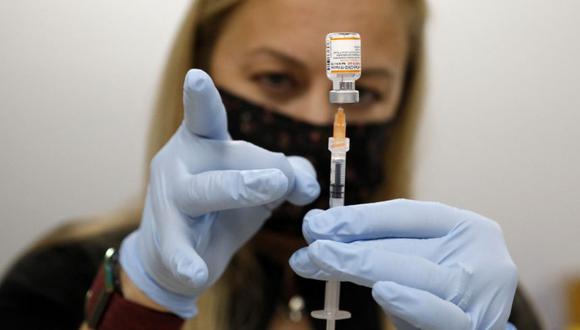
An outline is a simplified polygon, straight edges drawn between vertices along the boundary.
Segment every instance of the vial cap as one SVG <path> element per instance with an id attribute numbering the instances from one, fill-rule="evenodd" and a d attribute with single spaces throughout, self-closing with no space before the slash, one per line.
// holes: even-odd
<path id="1" fill-rule="evenodd" d="M 343 104 L 358 103 L 359 101 L 359 92 L 356 90 L 331 90 L 329 93 L 329 99 L 330 103 L 335 104 Z"/>

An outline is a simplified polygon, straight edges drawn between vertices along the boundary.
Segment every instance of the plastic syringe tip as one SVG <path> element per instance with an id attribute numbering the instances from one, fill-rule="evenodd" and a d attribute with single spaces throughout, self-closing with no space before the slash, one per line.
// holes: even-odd
<path id="1" fill-rule="evenodd" d="M 337 148 L 345 146 L 346 142 L 346 117 L 344 109 L 341 107 L 339 107 L 336 113 L 334 118 L 333 129 L 333 147 Z"/>
<path id="2" fill-rule="evenodd" d="M 333 131 L 333 138 L 336 140 L 344 140 L 346 137 L 346 118 L 344 110 L 342 107 L 339 107 L 336 113 L 334 118 Z"/>

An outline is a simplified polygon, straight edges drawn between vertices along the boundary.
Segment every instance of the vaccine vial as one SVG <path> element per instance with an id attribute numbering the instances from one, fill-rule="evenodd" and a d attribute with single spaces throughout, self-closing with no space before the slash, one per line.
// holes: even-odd
<path id="1" fill-rule="evenodd" d="M 326 70 L 327 76 L 333 83 L 333 87 L 329 94 L 330 103 L 337 104 L 358 103 L 359 99 L 359 93 L 355 88 L 355 82 L 361 75 L 361 42 L 359 33 L 345 32 L 331 33 L 326 36 Z"/>

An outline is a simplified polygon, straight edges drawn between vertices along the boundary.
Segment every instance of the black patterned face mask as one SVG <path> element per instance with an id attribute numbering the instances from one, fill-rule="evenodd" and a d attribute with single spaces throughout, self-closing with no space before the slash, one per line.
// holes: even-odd
<path id="1" fill-rule="evenodd" d="M 289 156 L 295 155 L 304 157 L 310 161 L 316 170 L 321 192 L 320 196 L 311 204 L 299 207 L 286 202 L 276 209 L 264 226 L 267 229 L 302 236 L 302 218 L 312 208 L 327 209 L 329 197 L 330 155 L 328 148 L 328 139 L 332 134 L 332 125 L 315 125 L 296 120 L 272 110 L 250 102 L 221 89 L 220 93 L 227 112 L 228 126 L 232 139 L 246 141 L 275 152 L 281 152 Z M 350 139 L 350 150 L 347 154 L 345 197 L 345 205 L 349 205 L 370 202 L 373 195 L 381 185 L 385 184 L 383 158 L 392 121 L 375 124 L 353 124 L 347 126 L 347 135 Z"/>

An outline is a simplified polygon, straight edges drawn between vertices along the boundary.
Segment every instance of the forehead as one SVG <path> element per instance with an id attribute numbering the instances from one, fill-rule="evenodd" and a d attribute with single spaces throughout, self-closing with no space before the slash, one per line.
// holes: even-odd
<path id="1" fill-rule="evenodd" d="M 225 28 L 233 35 L 230 41 L 245 49 L 259 48 L 267 46 L 292 55 L 306 63 L 324 61 L 324 37 L 331 32 L 357 32 L 361 34 L 363 51 L 363 67 L 393 65 L 401 64 L 405 58 L 407 43 L 405 18 L 400 9 L 397 0 L 341 0 L 337 1 L 325 0 L 248 0 L 241 3 L 231 16 Z"/>

